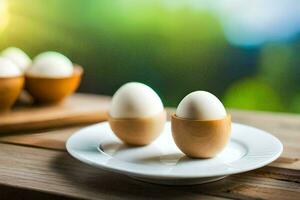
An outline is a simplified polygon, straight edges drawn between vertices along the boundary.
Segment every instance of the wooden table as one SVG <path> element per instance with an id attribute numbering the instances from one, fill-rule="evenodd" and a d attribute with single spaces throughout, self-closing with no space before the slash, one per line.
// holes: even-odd
<path id="1" fill-rule="evenodd" d="M 234 121 L 255 126 L 265 130 L 269 131 L 278 137 L 284 143 L 284 151 L 281 157 L 270 165 L 254 171 L 230 176 L 220 181 L 202 185 L 188 186 L 167 186 L 151 184 L 137 181 L 122 175 L 109 172 L 91 167 L 80 162 L 74 159 L 63 150 L 55 150 L 24 146 L 4 143 L 0 143 L 0 199 L 105 199 L 216 199 L 254 199 L 258 198 L 265 199 L 300 199 L 300 116 L 296 115 L 230 110 Z M 55 134 L 63 133 L 67 132 L 70 133 L 81 127 L 71 127 L 57 130 L 56 129 Z"/>

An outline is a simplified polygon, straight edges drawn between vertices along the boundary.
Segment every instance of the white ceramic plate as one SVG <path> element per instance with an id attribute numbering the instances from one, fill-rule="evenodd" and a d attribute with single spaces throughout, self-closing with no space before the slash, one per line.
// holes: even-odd
<path id="1" fill-rule="evenodd" d="M 249 126 L 233 123 L 232 126 L 232 132 L 230 141 L 224 150 L 214 158 L 210 159 L 192 159 L 187 157 L 178 149 L 173 140 L 171 132 L 170 122 L 166 123 L 165 128 L 160 137 L 151 144 L 143 147 L 132 147 L 124 145 L 112 132 L 107 122 L 104 122 L 81 129 L 69 138 L 66 144 L 68 152 L 74 157 L 83 162 L 93 166 L 127 175 L 140 180 L 155 183 L 174 185 L 183 185 L 204 183 L 220 179 L 228 175 L 239 173 L 251 170 L 261 167 L 270 163 L 279 157 L 282 152 L 283 147 L 281 143 L 277 138 L 266 132 Z"/>

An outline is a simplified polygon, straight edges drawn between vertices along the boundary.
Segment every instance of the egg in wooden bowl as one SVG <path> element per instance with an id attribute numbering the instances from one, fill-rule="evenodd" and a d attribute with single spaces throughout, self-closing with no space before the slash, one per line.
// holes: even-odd
<path id="1" fill-rule="evenodd" d="M 153 89 L 146 85 L 141 83 L 134 82 L 130 82 L 125 84 L 117 90 L 113 96 L 108 118 L 109 124 L 112 130 L 119 139 L 125 143 L 131 145 L 139 146 L 146 145 L 150 143 L 158 137 L 162 131 L 164 127 L 166 119 L 166 113 L 162 102 L 160 98 Z"/>
<path id="2" fill-rule="evenodd" d="M 31 66 L 32 62 L 31 58 L 22 50 L 20 48 L 14 47 L 10 47 L 5 49 L 1 52 L 1 56 L 10 60 L 16 65 L 17 65 L 22 72 L 22 73 L 26 72 L 27 69 Z"/>
<path id="3" fill-rule="evenodd" d="M 13 105 L 17 99 L 23 87 L 24 81 L 24 77 L 21 71 L 13 62 L 6 58 L 2 57 L 0 57 L 0 112 L 8 111 Z"/>
<path id="4" fill-rule="evenodd" d="M 217 97 L 210 93 L 205 91 L 197 91 L 189 94 L 179 103 L 176 112 L 171 118 L 171 126 L 173 138 L 178 148 L 189 157 L 196 158 L 210 158 L 216 156 L 221 151 L 222 151 L 228 142 L 230 137 L 231 127 L 231 116 L 227 114 L 226 110 L 221 102 Z"/>
<path id="5" fill-rule="evenodd" d="M 74 65 L 66 56 L 56 52 L 44 52 L 35 57 L 33 61 L 32 65 L 26 72 L 26 81 L 25 88 L 34 99 L 37 103 L 56 103 L 60 102 L 70 95 L 75 92 L 78 87 L 80 83 L 83 72 L 83 68 L 78 65 Z"/>

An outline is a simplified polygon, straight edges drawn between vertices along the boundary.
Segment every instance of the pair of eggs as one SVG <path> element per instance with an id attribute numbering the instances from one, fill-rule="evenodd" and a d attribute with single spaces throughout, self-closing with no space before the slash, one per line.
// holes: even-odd
<path id="1" fill-rule="evenodd" d="M 67 77 L 73 75 L 73 65 L 71 61 L 65 56 L 57 52 L 44 52 L 38 55 L 32 60 L 25 52 L 18 48 L 14 47 L 9 47 L 1 52 L 0 57 L 0 77 L 8 77 L 19 76 L 25 73 L 30 75 L 46 77 Z"/>
<path id="2" fill-rule="evenodd" d="M 74 92 L 79 85 L 83 69 L 78 66 L 74 66 L 70 60 L 62 54 L 55 52 L 44 52 L 35 57 L 32 62 L 27 54 L 20 49 L 14 47 L 10 47 L 1 52 L 0 59 L 0 111 L 7 110 L 14 104 L 22 89 L 25 81 L 25 88 L 34 99 L 36 101 L 42 103 L 57 103 Z"/>
<path id="3" fill-rule="evenodd" d="M 227 143 L 230 137 L 231 121 L 230 115 L 227 115 L 225 108 L 218 98 L 209 92 L 201 91 L 195 91 L 184 97 L 177 107 L 176 114 L 172 115 L 171 122 L 173 139 L 180 150 L 188 156 L 196 158 L 208 158 L 213 157 L 223 149 Z M 146 145 L 152 142 L 159 136 L 163 129 L 167 118 L 162 101 L 159 97 L 151 88 L 144 84 L 132 82 L 124 85 L 116 91 L 113 97 L 108 120 L 112 130 L 120 140 L 130 145 Z"/>

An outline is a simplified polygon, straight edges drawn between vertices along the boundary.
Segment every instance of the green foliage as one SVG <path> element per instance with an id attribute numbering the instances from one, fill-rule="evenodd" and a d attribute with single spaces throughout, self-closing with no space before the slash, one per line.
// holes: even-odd
<path id="1" fill-rule="evenodd" d="M 39 0 L 7 0 L 9 7 L 9 23 L 0 35 L 0 50 L 9 46 L 17 46 L 29 53 L 32 57 L 43 51 L 52 50 L 61 52 L 85 68 L 85 75 L 80 90 L 84 92 L 88 92 L 112 95 L 115 90 L 122 84 L 128 81 L 139 81 L 147 84 L 156 89 L 167 106 L 176 106 L 183 97 L 188 93 L 195 90 L 207 90 L 223 98 L 226 106 L 247 109 L 300 112 L 300 103 L 298 94 L 300 81 L 300 57 L 298 53 L 300 49 L 300 41 L 283 44 L 268 44 L 259 49 L 245 49 L 231 46 L 226 40 L 221 26 L 216 16 L 208 10 L 194 8 L 183 3 L 179 6 L 170 1 L 155 0 L 151 1 L 135 0 L 53 0 L 49 1 Z M 255 78 L 243 79 L 250 76 Z"/>
<path id="2" fill-rule="evenodd" d="M 295 48 L 293 44 L 270 44 L 265 46 L 262 50 L 258 65 L 259 69 L 257 75 L 262 79 L 268 83 L 281 97 L 284 101 L 284 103 L 288 104 L 290 100 L 295 94 L 296 91 L 298 91 L 298 86 L 300 83 L 300 70 L 299 66 L 300 62 L 299 51 Z"/>
<path id="3" fill-rule="evenodd" d="M 248 78 L 236 82 L 229 87 L 224 97 L 223 101 L 226 107 L 235 108 L 255 110 L 282 111 L 284 107 L 281 102 L 280 98 L 273 88 L 268 85 L 264 82 L 256 78 Z"/>
<path id="4" fill-rule="evenodd" d="M 289 111 L 297 113 L 300 113 L 300 93 L 299 93 L 293 97 L 288 107 L 289 109 Z"/>
<path id="5" fill-rule="evenodd" d="M 219 23 L 215 16 L 207 11 L 194 9 L 190 6 L 183 6 L 175 9 L 169 7 L 161 1 L 145 1 L 135 0 L 125 1 L 91 0 L 87 1 L 77 0 L 52 0 L 48 2 L 41 0 L 11 0 L 10 5 L 10 23 L 0 38 L 0 49 L 11 45 L 20 47 L 33 56 L 43 51 L 50 50 L 60 51 L 85 68 L 85 76 L 81 86 L 81 90 L 87 92 L 111 94 L 123 83 L 129 81 L 138 81 L 151 85 L 161 95 L 166 105 L 176 106 L 185 95 L 194 90 L 209 90 L 220 97 L 225 87 L 235 79 L 245 74 L 244 70 L 238 73 L 231 73 L 232 70 L 237 71 L 240 65 L 244 66 L 252 56 L 241 50 L 237 50 L 229 45 L 225 39 Z"/>

